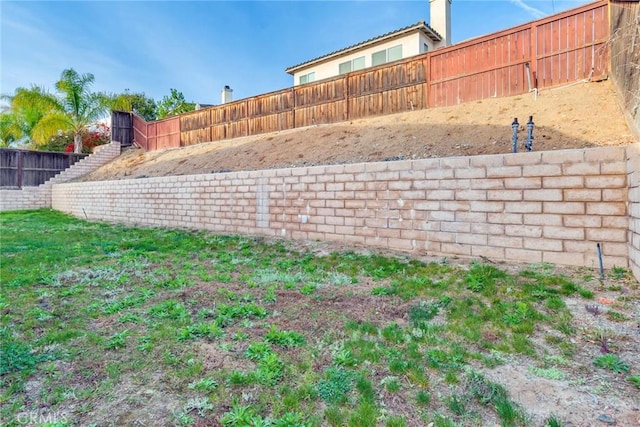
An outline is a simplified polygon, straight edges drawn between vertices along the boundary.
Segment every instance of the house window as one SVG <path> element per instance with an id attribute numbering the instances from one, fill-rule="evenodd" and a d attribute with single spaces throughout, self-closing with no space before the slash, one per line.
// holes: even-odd
<path id="1" fill-rule="evenodd" d="M 398 45 L 381 51 L 376 52 L 372 54 L 372 65 L 374 66 L 383 64 L 389 62 L 391 62 L 402 59 L 402 45 Z"/>
<path id="2" fill-rule="evenodd" d="M 372 65 L 374 66 L 384 64 L 386 61 L 386 49 L 382 51 L 376 52 L 372 54 Z"/>
<path id="3" fill-rule="evenodd" d="M 365 68 L 365 58 L 366 57 L 362 56 L 349 61 L 344 62 L 339 64 L 339 74 L 344 74 L 353 71 L 359 70 Z"/>
<path id="4" fill-rule="evenodd" d="M 425 53 L 429 51 L 429 47 L 427 43 L 424 43 L 423 46 L 423 51 L 421 52 Z"/>
<path id="5" fill-rule="evenodd" d="M 362 57 L 356 58 L 352 61 L 353 65 L 352 66 L 352 70 L 355 71 L 360 70 L 365 68 L 365 58 L 363 55 Z"/>
<path id="6" fill-rule="evenodd" d="M 315 72 L 312 72 L 307 74 L 299 76 L 299 84 L 304 84 L 313 82 L 315 79 Z"/>
<path id="7" fill-rule="evenodd" d="M 398 45 L 387 49 L 387 62 L 391 62 L 396 61 L 402 59 L 402 45 Z"/>
<path id="8" fill-rule="evenodd" d="M 351 61 L 346 61 L 348 62 L 340 63 L 339 66 L 339 74 L 345 74 L 351 71 L 351 67 L 352 65 Z"/>

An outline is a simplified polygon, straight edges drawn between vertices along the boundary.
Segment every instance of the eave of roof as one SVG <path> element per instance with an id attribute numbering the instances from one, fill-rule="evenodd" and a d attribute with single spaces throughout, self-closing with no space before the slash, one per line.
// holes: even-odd
<path id="1" fill-rule="evenodd" d="M 287 68 L 285 72 L 292 74 L 301 69 L 329 59 L 347 54 L 361 48 L 376 44 L 383 41 L 416 31 L 420 31 L 422 32 L 433 41 L 442 41 L 442 36 L 435 31 L 424 21 L 419 21 L 419 22 L 399 29 L 367 40 L 347 47 L 307 61 Z"/>

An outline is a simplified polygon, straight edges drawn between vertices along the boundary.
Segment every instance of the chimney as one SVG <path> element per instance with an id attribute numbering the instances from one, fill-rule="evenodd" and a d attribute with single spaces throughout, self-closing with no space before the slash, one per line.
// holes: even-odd
<path id="1" fill-rule="evenodd" d="M 443 40 L 439 46 L 447 46 L 451 44 L 451 0 L 430 0 L 430 26 L 443 37 Z"/>
<path id="2" fill-rule="evenodd" d="M 232 102 L 232 94 L 233 90 L 227 85 L 225 85 L 221 92 L 221 104 Z"/>

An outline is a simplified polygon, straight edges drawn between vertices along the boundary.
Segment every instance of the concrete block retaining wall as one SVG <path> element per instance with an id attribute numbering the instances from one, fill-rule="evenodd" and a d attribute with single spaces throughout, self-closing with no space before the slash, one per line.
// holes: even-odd
<path id="1" fill-rule="evenodd" d="M 205 229 L 217 232 L 279 236 L 296 239 L 321 239 L 421 253 L 478 257 L 485 256 L 491 259 L 598 267 L 596 244 L 601 242 L 606 268 L 637 266 L 640 197 L 637 185 L 629 189 L 627 180 L 638 178 L 638 148 L 607 147 L 590 149 L 370 163 L 95 182 L 57 184 L 53 186 L 52 205 L 54 209 L 95 220 L 141 225 Z M 629 208 L 635 217 L 630 219 Z"/>
<path id="2" fill-rule="evenodd" d="M 628 236 L 629 250 L 629 263 L 635 277 L 640 281 L 640 141 L 627 148 L 628 158 L 628 186 L 629 190 L 628 194 L 629 228 Z"/>
<path id="3" fill-rule="evenodd" d="M 119 155 L 121 148 L 119 142 L 112 142 L 108 144 L 96 147 L 93 154 L 79 161 L 46 182 L 40 186 L 26 187 L 20 190 L 10 189 L 0 189 L 0 211 L 29 209 L 50 208 L 52 204 L 51 195 L 51 189 L 54 184 L 72 180 L 88 173 L 109 162 Z"/>

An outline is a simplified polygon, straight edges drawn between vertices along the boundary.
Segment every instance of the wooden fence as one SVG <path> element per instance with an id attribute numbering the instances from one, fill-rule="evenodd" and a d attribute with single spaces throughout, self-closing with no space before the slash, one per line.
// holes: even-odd
<path id="1" fill-rule="evenodd" d="M 621 2 L 613 1 L 611 5 L 611 70 L 613 78 L 621 93 L 625 110 L 629 117 L 629 123 L 640 139 L 640 2 Z"/>
<path id="2" fill-rule="evenodd" d="M 511 96 L 528 92 L 535 88 L 547 88 L 589 78 L 598 78 L 609 72 L 609 40 L 608 1 L 603 0 L 523 25 L 392 63 L 350 73 L 337 77 L 261 95 L 147 124 L 139 116 L 133 119 L 134 140 L 146 150 L 156 150 L 301 127 L 433 107 L 448 106 L 487 98 Z"/>
<path id="3" fill-rule="evenodd" d="M 42 184 L 59 173 L 65 170 L 78 161 L 88 156 L 87 154 L 36 151 L 2 148 L 0 151 L 0 187 L 21 189 L 24 186 L 37 186 Z"/>
<path id="4" fill-rule="evenodd" d="M 112 111 L 111 116 L 111 140 L 120 142 L 122 147 L 127 147 L 133 145 L 133 120 L 132 113 L 127 111 Z"/>

